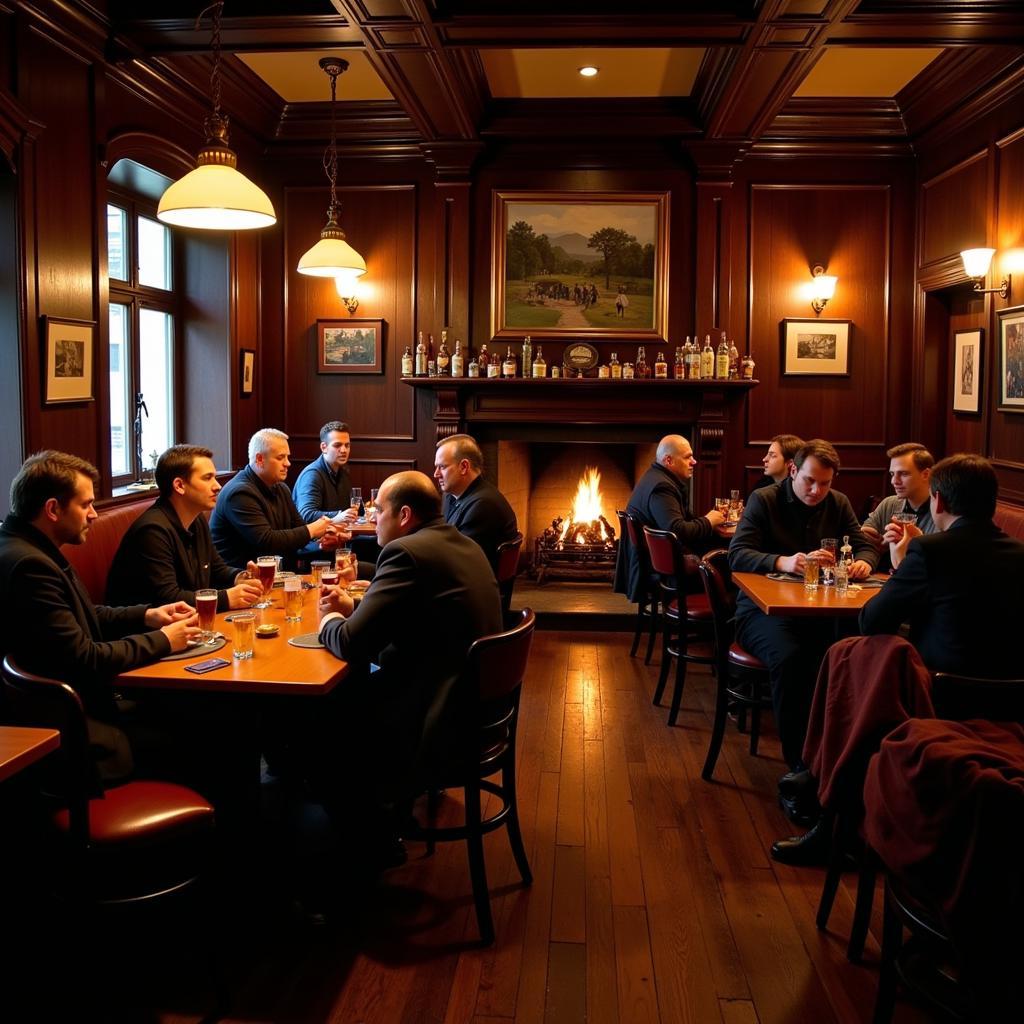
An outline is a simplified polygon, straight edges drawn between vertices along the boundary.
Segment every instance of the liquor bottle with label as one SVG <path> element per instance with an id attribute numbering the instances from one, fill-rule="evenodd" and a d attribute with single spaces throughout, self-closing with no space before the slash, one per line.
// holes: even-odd
<path id="1" fill-rule="evenodd" d="M 516 358 L 511 349 L 511 345 L 507 347 L 507 353 L 502 365 L 502 376 L 507 379 L 511 379 L 516 377 L 516 371 L 517 367 Z"/>
<path id="2" fill-rule="evenodd" d="M 446 330 L 442 330 L 440 348 L 437 355 L 437 376 L 449 376 L 450 354 L 447 347 Z"/>
<path id="3" fill-rule="evenodd" d="M 598 379 L 610 379 L 610 367 L 606 364 L 600 364 L 598 368 Z"/>
<path id="4" fill-rule="evenodd" d="M 754 376 L 755 363 L 751 356 L 748 354 L 743 357 L 741 370 L 743 380 L 752 380 Z"/>
<path id="5" fill-rule="evenodd" d="M 635 375 L 637 379 L 645 379 L 650 377 L 650 371 L 646 359 L 645 350 L 643 346 L 639 346 L 637 356 L 635 367 Z"/>
<path id="6" fill-rule="evenodd" d="M 713 379 L 715 372 L 715 354 L 710 341 L 709 333 L 705 338 L 705 344 L 701 351 L 700 368 L 700 379 Z"/>
<path id="7" fill-rule="evenodd" d="M 622 366 L 622 378 L 631 380 L 635 378 L 635 368 L 633 363 L 627 362 Z"/>
<path id="8" fill-rule="evenodd" d="M 427 358 L 428 376 L 433 377 L 437 375 L 435 350 L 433 334 L 429 333 L 427 343 Z"/>
<path id="9" fill-rule="evenodd" d="M 729 375 L 729 350 L 725 332 L 722 332 L 720 342 L 718 347 L 715 365 L 715 379 L 722 380 L 728 379 Z"/>
<path id="10" fill-rule="evenodd" d="M 684 346 L 684 359 L 686 370 L 686 380 L 696 380 L 700 378 L 700 352 L 696 337 L 695 335 L 692 341 L 688 335 L 687 340 Z"/>
<path id="11" fill-rule="evenodd" d="M 677 346 L 675 352 L 675 359 L 673 371 L 673 375 L 674 379 L 685 379 L 686 371 L 684 350 L 684 346 Z"/>
<path id="12" fill-rule="evenodd" d="M 846 564 L 848 566 L 853 564 L 853 550 L 849 540 L 849 535 L 843 535 L 843 543 L 840 549 L 839 561 Z"/>
<path id="13" fill-rule="evenodd" d="M 402 377 L 412 377 L 414 374 L 414 359 L 410 346 L 406 346 L 405 350 L 402 357 Z"/>
<path id="14" fill-rule="evenodd" d="M 531 372 L 533 378 L 546 378 L 547 372 L 547 365 L 542 352 L 542 346 L 538 346 L 537 354 L 532 364 Z"/>
<path id="15" fill-rule="evenodd" d="M 616 352 L 612 352 L 611 355 L 609 365 L 610 377 L 613 379 L 621 379 L 623 375 L 623 369 Z"/>
<path id="16" fill-rule="evenodd" d="M 531 375 L 533 359 L 532 350 L 532 344 L 530 336 L 526 334 L 522 346 L 522 357 L 521 361 L 522 375 L 524 377 Z"/>
<path id="17" fill-rule="evenodd" d="M 668 365 L 663 351 L 659 351 L 654 366 L 654 377 L 658 379 L 668 379 Z"/>
<path id="18" fill-rule="evenodd" d="M 501 375 L 501 361 L 499 357 L 494 357 L 488 362 L 487 369 L 487 377 L 490 379 L 498 379 Z"/>
<path id="19" fill-rule="evenodd" d="M 729 380 L 735 380 L 739 379 L 740 373 L 740 360 L 739 353 L 734 340 L 731 340 L 729 344 Z"/>
<path id="20" fill-rule="evenodd" d="M 490 357 L 487 348 L 487 344 L 483 343 L 478 357 L 479 375 L 482 377 L 489 377 L 488 368 L 490 361 Z"/>
<path id="21" fill-rule="evenodd" d="M 476 357 L 471 357 L 468 367 L 468 378 L 480 378 L 480 367 Z"/>
<path id="22" fill-rule="evenodd" d="M 415 355 L 415 377 L 426 377 L 428 368 L 427 365 L 427 349 L 424 341 L 423 332 L 419 331 Z"/>
<path id="23" fill-rule="evenodd" d="M 462 377 L 464 373 L 464 357 L 461 348 L 461 341 L 456 338 L 455 347 L 455 351 L 452 356 L 451 365 L 451 373 L 452 377 Z"/>

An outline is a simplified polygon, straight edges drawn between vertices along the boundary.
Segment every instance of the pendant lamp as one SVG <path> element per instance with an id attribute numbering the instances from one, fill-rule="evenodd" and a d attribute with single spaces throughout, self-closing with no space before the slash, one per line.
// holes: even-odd
<path id="1" fill-rule="evenodd" d="M 299 273 L 312 276 L 343 278 L 347 287 L 366 272 L 365 260 L 346 240 L 345 232 L 339 227 L 337 218 L 338 206 L 336 189 L 337 167 L 336 122 L 336 85 L 338 76 L 348 69 L 348 61 L 335 57 L 324 57 L 319 60 L 319 65 L 329 76 L 331 84 L 331 139 L 323 159 L 324 169 L 330 183 L 330 201 L 327 213 L 327 222 L 320 235 L 320 240 L 300 258 L 297 268 Z"/>
<path id="2" fill-rule="evenodd" d="M 159 220 L 172 225 L 209 230 L 240 230 L 266 227 L 276 223 L 276 215 L 270 199 L 262 190 L 237 170 L 237 158 L 228 141 L 229 118 L 220 113 L 221 86 L 220 69 L 220 24 L 223 2 L 219 0 L 199 14 L 196 24 L 197 29 L 204 16 L 212 12 L 212 39 L 213 65 L 211 77 L 212 114 L 203 122 L 207 142 L 197 156 L 197 167 L 168 188 L 160 199 L 157 215 Z"/>

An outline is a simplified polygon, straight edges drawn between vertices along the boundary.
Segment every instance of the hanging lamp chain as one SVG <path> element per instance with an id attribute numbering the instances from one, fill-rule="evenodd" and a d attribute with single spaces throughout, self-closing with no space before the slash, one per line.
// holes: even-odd
<path id="1" fill-rule="evenodd" d="M 325 57 L 320 59 L 319 65 L 330 78 L 331 88 L 331 128 L 330 141 L 323 157 L 323 167 L 330 184 L 330 198 L 326 226 L 321 237 L 345 238 L 344 232 L 338 227 L 337 218 L 338 201 L 336 184 L 338 163 L 337 150 L 337 107 L 336 96 L 338 76 L 348 69 L 348 62 L 338 57 Z"/>
<path id="2" fill-rule="evenodd" d="M 221 39 L 220 26 L 224 0 L 218 0 L 200 12 L 195 24 L 195 30 L 199 29 L 203 21 L 209 15 L 211 19 L 211 50 L 213 58 L 210 80 L 212 111 L 204 123 L 207 140 L 207 147 L 201 157 L 205 162 L 229 164 L 234 167 L 234 155 L 230 151 L 228 139 L 229 121 L 228 117 L 220 113 L 222 92 L 221 71 Z M 226 151 L 218 154 L 217 149 Z"/>

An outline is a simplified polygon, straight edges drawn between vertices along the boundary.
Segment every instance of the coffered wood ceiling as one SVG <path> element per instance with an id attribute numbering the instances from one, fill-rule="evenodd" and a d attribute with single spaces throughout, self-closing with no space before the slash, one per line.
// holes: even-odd
<path id="1" fill-rule="evenodd" d="M 909 153 L 921 134 L 943 130 L 1008 90 L 1024 90 L 1024 5 L 1018 0 L 966 2 L 915 0 L 686 0 L 568 3 L 527 0 L 292 0 L 288 3 L 226 0 L 221 34 L 226 60 L 224 106 L 272 149 L 282 143 L 321 144 L 327 135 L 329 86 L 316 61 L 324 52 L 341 53 L 353 67 L 339 82 L 341 142 L 368 150 L 424 152 L 454 165 L 470 161 L 488 139 L 607 138 L 612 124 L 618 139 L 638 137 L 680 141 L 726 168 L 747 151 L 794 152 L 802 148 Z M 110 51 L 114 59 L 143 61 L 204 93 L 208 88 L 210 26 L 181 17 L 182 0 L 110 0 Z M 588 61 L 602 68 L 599 77 L 585 82 L 575 70 Z"/>

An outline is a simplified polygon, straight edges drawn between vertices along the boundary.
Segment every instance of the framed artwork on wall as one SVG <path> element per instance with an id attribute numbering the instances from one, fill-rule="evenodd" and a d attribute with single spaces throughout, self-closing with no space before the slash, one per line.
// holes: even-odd
<path id="1" fill-rule="evenodd" d="M 1000 395 L 999 408 L 1004 411 L 1024 412 L 1024 306 L 999 310 L 1000 336 L 999 349 Z"/>
<path id="2" fill-rule="evenodd" d="M 45 377 L 44 399 L 46 404 L 87 401 L 93 401 L 93 367 L 95 322 L 44 316 L 42 322 L 45 351 L 44 369 Z"/>
<path id="3" fill-rule="evenodd" d="M 254 378 L 255 350 L 249 349 L 241 349 L 240 374 L 240 378 L 241 396 L 248 397 L 252 395 L 254 390 Z"/>
<path id="4" fill-rule="evenodd" d="M 317 325 L 318 372 L 337 374 L 378 374 L 383 372 L 384 321 L 380 319 L 352 319 L 342 320 L 318 319 Z"/>
<path id="5" fill-rule="evenodd" d="M 528 335 L 543 339 L 632 340 L 667 343 L 667 304 L 669 193 L 567 192 L 492 192 L 492 276 L 491 339 Z"/>
<path id="6" fill-rule="evenodd" d="M 802 320 L 787 318 L 781 321 L 783 376 L 849 376 L 849 346 L 852 329 L 852 320 L 827 319 Z"/>
<path id="7" fill-rule="evenodd" d="M 979 413 L 982 389 L 982 354 L 984 333 L 982 329 L 955 331 L 953 344 L 952 407 L 954 412 L 969 413 Z"/>

